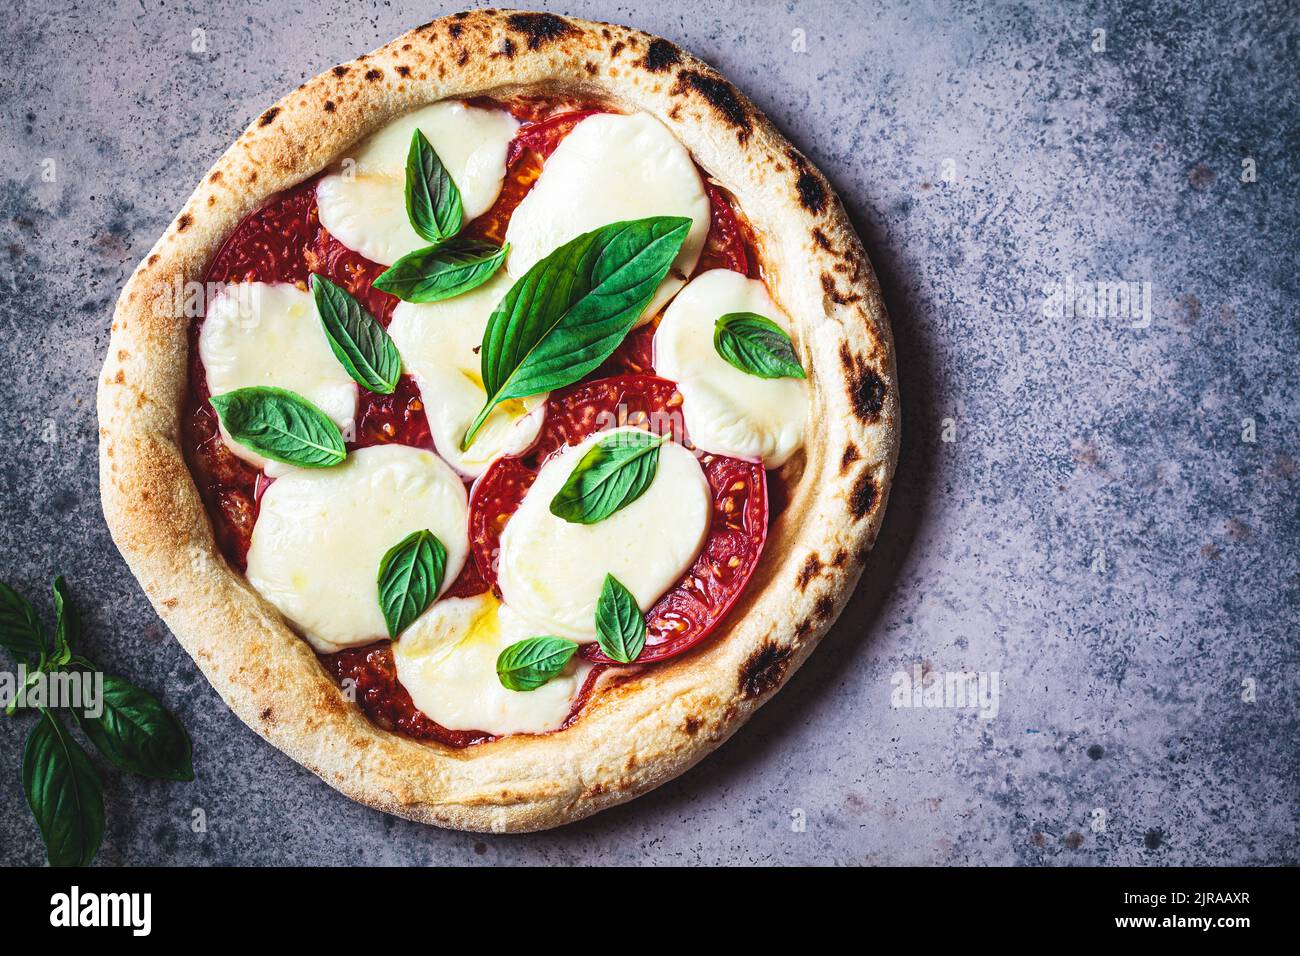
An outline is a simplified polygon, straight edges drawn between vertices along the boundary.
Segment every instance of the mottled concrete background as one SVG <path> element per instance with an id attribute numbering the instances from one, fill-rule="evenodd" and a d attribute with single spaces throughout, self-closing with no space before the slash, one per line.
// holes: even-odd
<path id="1" fill-rule="evenodd" d="M 108 828 L 99 863 L 885 863 L 1212 864 L 1297 862 L 1297 292 L 1297 16 L 1287 3 L 893 4 L 569 0 L 554 10 L 632 24 L 680 43 L 726 72 L 827 174 L 849 207 L 884 284 L 897 338 L 905 412 L 904 453 L 883 533 L 857 597 L 812 662 L 716 756 L 651 796 L 556 832 L 519 837 L 458 834 L 410 824 L 355 805 L 264 743 L 232 716 L 150 609 L 106 533 L 97 497 L 94 390 L 116 292 L 208 166 L 254 115 L 303 80 L 456 6 L 438 3 L 172 2 L 20 2 L 1 19 L 0 280 L 2 442 L 0 575 L 42 601 L 51 574 L 65 572 L 87 609 L 89 656 L 159 692 L 195 737 L 196 783 L 167 785 L 107 774 Z M 999 713 L 890 707 L 895 674 L 913 669 L 999 673 Z M 0 862 L 38 864 L 44 857 L 18 781 L 27 717 L 0 723 Z M 1149 282 L 1150 314 L 1060 310 L 1053 283 Z M 207 832 L 191 832 L 195 807 L 206 814 Z"/>

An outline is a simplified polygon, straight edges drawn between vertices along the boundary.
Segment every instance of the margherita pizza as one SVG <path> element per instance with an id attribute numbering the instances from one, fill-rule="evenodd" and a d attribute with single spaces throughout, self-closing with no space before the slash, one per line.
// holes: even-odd
<path id="1" fill-rule="evenodd" d="M 725 740 L 803 661 L 846 603 L 879 527 L 897 453 L 898 401 L 888 322 L 863 248 L 825 179 L 719 74 L 670 43 L 629 29 L 545 14 L 483 10 L 439 19 L 305 84 L 259 116 L 210 171 L 123 290 L 99 394 L 102 499 L 112 534 L 155 607 L 236 714 L 267 739 L 350 797 L 412 819 L 464 829 L 514 831 L 556 826 L 632 798 L 679 774 Z"/>

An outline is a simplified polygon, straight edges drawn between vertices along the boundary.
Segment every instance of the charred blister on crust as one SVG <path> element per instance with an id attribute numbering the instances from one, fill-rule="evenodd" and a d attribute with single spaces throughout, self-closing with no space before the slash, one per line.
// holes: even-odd
<path id="1" fill-rule="evenodd" d="M 854 516 L 859 520 L 867 516 L 876 506 L 878 499 L 878 492 L 877 485 L 870 471 L 864 471 L 856 481 L 850 495 L 849 505 Z"/>
<path id="2" fill-rule="evenodd" d="M 675 95 L 684 95 L 689 92 L 695 92 L 707 102 L 721 118 L 736 128 L 738 140 L 742 145 L 747 142 L 752 131 L 752 122 L 734 88 L 725 80 L 693 70 L 682 70 L 678 75 L 677 83 L 671 92 Z"/>
<path id="3" fill-rule="evenodd" d="M 664 72 L 681 61 L 681 52 L 673 43 L 661 38 L 657 38 L 651 41 L 643 61 L 644 68 L 653 73 Z M 622 47 L 621 43 L 616 46 Z"/>
<path id="4" fill-rule="evenodd" d="M 528 49 L 534 51 L 546 43 L 576 32 L 574 28 L 565 18 L 549 13 L 515 13 L 506 18 L 509 28 L 527 36 Z"/>
<path id="5" fill-rule="evenodd" d="M 740 669 L 738 687 L 741 696 L 746 699 L 753 699 L 773 690 L 779 685 L 785 673 L 792 655 L 791 649 L 768 643 L 750 655 Z"/>
<path id="6" fill-rule="evenodd" d="M 348 74 L 349 68 L 346 66 L 339 65 L 341 66 L 336 66 L 332 69 L 333 75 L 340 78 Z"/>
<path id="7" fill-rule="evenodd" d="M 193 221 L 192 217 L 188 213 L 184 213 L 177 219 L 176 228 L 176 232 L 182 232 L 189 228 Z"/>
<path id="8" fill-rule="evenodd" d="M 267 110 L 259 117 L 258 124 L 259 127 L 265 127 L 271 124 L 281 112 L 280 107 L 276 106 Z"/>
<path id="9" fill-rule="evenodd" d="M 882 377 L 861 358 L 854 354 L 848 343 L 840 343 L 840 357 L 846 379 L 846 387 L 851 408 L 860 421 L 867 425 L 878 421 L 882 412 L 887 391 L 887 387 Z"/>
<path id="10" fill-rule="evenodd" d="M 822 230 L 818 227 L 814 227 L 811 232 L 812 238 L 815 244 L 824 250 L 832 254 L 837 254 L 830 240 Z"/>
<path id="11" fill-rule="evenodd" d="M 856 293 L 840 293 L 834 277 L 829 272 L 822 272 L 820 278 L 821 285 L 826 296 L 834 303 L 840 305 L 848 305 L 858 302 L 862 297 Z"/>
<path id="12" fill-rule="evenodd" d="M 808 556 L 797 575 L 796 583 L 799 590 L 804 591 L 808 585 L 821 571 L 823 566 L 819 555 L 814 552 Z"/>
<path id="13" fill-rule="evenodd" d="M 825 188 L 816 174 L 808 170 L 803 170 L 796 181 L 796 188 L 799 196 L 800 202 L 808 211 L 819 214 L 825 209 L 827 201 Z"/>
<path id="14" fill-rule="evenodd" d="M 685 719 L 681 727 L 681 732 L 687 736 L 695 737 L 702 725 L 702 721 L 693 715 L 688 715 Z"/>
<path id="15" fill-rule="evenodd" d="M 365 80 L 373 82 L 382 80 L 383 76 L 383 72 L 376 68 L 368 69 L 364 76 Z"/>
<path id="16" fill-rule="evenodd" d="M 841 474 L 845 473 L 851 466 L 855 462 L 860 458 L 860 453 L 856 445 L 850 442 L 845 448 L 841 457 L 840 468 Z"/>

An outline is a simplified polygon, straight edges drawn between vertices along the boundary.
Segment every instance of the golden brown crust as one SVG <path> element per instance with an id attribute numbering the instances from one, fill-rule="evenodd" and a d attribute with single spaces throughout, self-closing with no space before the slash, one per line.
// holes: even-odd
<path id="1" fill-rule="evenodd" d="M 132 277 L 118 302 L 98 396 L 102 500 L 112 535 L 156 609 L 236 714 L 265 738 L 353 799 L 411 819 L 468 830 L 525 831 L 560 825 L 637 796 L 686 770 L 734 732 L 799 666 L 844 607 L 878 531 L 896 461 L 899 411 L 892 341 L 877 283 L 858 238 L 827 181 L 750 102 L 713 69 L 665 40 L 630 29 L 541 13 L 481 10 L 432 21 L 374 52 L 310 80 L 259 116 L 213 167 Z M 796 325 L 813 404 L 807 448 L 783 468 L 791 498 L 771 531 L 762 563 L 726 626 L 698 652 L 639 672 L 601 691 L 572 728 L 542 737 L 513 737 L 459 751 L 390 734 L 371 724 L 328 677 L 310 649 L 219 555 L 210 524 L 179 447 L 180 412 L 187 373 L 187 319 L 167 314 L 153 292 L 176 281 L 200 281 L 224 236 L 270 195 L 311 176 L 343 155 L 349 146 L 409 108 L 446 98 L 523 90 L 575 94 L 654 114 L 669 126 L 709 174 L 734 195 L 754 229 L 770 290 Z"/>

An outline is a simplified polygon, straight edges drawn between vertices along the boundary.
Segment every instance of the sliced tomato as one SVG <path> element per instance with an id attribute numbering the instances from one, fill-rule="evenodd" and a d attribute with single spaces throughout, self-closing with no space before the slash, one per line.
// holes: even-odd
<path id="1" fill-rule="evenodd" d="M 750 273 L 751 261 L 757 262 L 756 257 L 751 257 L 747 249 L 749 242 L 746 230 L 734 210 L 729 196 L 706 178 L 705 184 L 710 204 L 711 216 L 710 230 L 696 270 L 696 274 L 722 267 L 754 278 Z"/>
<path id="2" fill-rule="evenodd" d="M 241 282 L 306 282 L 308 272 L 303 253 L 314 241 L 318 227 L 315 197 L 315 179 L 274 196 L 243 220 L 226 239 L 215 256 L 206 277 L 208 282 L 230 283 Z"/>
<path id="3" fill-rule="evenodd" d="M 541 174 L 545 161 L 563 139 L 581 120 L 602 111 L 597 109 L 584 109 L 557 114 L 547 119 L 522 126 L 507 149 L 507 172 L 501 191 L 493 205 L 484 213 L 466 225 L 462 232 L 463 237 L 485 240 L 499 244 L 504 243 L 509 221 L 515 210 Z M 518 109 L 510 109 L 518 116 Z M 503 104 L 494 104 L 503 109 Z"/>
<path id="4" fill-rule="evenodd" d="M 653 339 L 658 324 L 656 320 L 631 331 L 610 357 L 592 374 L 591 379 L 594 380 L 606 377 L 632 374 L 639 375 L 654 375 Z"/>
<path id="5" fill-rule="evenodd" d="M 389 268 L 374 262 L 347 247 L 321 226 L 305 255 L 310 272 L 321 274 L 349 292 L 386 328 L 391 321 L 392 312 L 399 300 L 394 296 L 374 288 L 372 282 Z"/>
<path id="6" fill-rule="evenodd" d="M 474 486 L 470 508 L 470 542 L 481 575 L 495 589 L 500 535 L 547 459 L 563 447 L 575 445 L 597 430 L 628 424 L 644 426 L 659 434 L 671 432 L 675 439 L 690 447 L 683 423 L 680 393 L 671 381 L 646 375 L 626 375 L 592 381 L 554 393 L 548 401 L 546 419 L 537 442 L 526 456 L 498 459 Z M 709 534 L 693 566 L 647 611 L 647 641 L 638 663 L 656 661 L 679 654 L 710 635 L 738 597 L 759 561 L 767 531 L 766 478 L 761 464 L 714 455 L 699 458 L 713 495 L 713 512 Z M 593 643 L 582 650 L 591 661 L 613 663 Z"/>
<path id="7" fill-rule="evenodd" d="M 539 122 L 528 124 L 522 127 L 509 145 L 507 155 L 507 166 L 511 166 L 527 151 L 536 152 L 543 159 L 549 157 L 561 141 L 579 123 L 583 120 L 604 111 L 599 109 L 583 109 L 556 114 Z"/>

